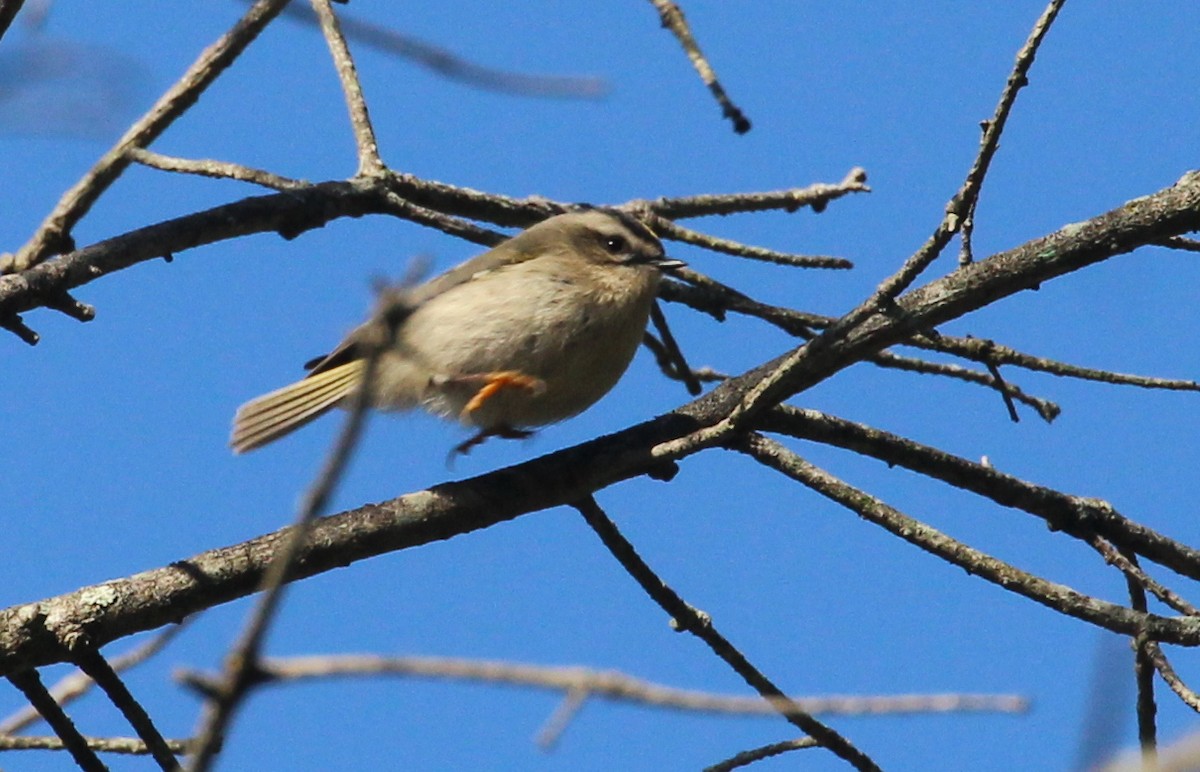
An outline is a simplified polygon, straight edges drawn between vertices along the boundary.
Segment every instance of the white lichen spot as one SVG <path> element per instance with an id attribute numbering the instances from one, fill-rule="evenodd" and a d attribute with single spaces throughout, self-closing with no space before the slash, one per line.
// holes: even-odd
<path id="1" fill-rule="evenodd" d="M 118 597 L 118 593 L 114 588 L 107 584 L 103 584 L 87 588 L 81 591 L 79 598 L 80 603 L 87 606 L 104 608 L 111 605 L 117 601 Z"/>
<path id="2" fill-rule="evenodd" d="M 1073 237 L 1083 230 L 1086 225 L 1086 222 L 1077 222 L 1064 225 L 1059 230 L 1060 234 L 1067 237 Z"/>

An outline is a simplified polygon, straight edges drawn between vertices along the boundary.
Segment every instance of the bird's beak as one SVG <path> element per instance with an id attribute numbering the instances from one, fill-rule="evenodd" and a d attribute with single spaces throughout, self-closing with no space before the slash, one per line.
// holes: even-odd
<path id="1" fill-rule="evenodd" d="M 665 256 L 653 259 L 648 263 L 664 271 L 668 271 L 684 267 L 688 265 L 683 261 Z"/>

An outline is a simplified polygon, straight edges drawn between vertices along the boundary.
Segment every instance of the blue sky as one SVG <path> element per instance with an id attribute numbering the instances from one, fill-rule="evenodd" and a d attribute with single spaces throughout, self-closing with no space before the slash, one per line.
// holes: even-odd
<path id="1" fill-rule="evenodd" d="M 844 313 L 926 239 L 968 169 L 1015 54 L 1041 10 L 1041 2 L 860 4 L 694 2 L 683 5 L 700 43 L 755 129 L 735 137 L 648 3 L 353 4 L 350 11 L 493 66 L 522 71 L 603 76 L 612 90 L 602 102 L 533 100 L 475 90 L 360 46 L 355 51 L 385 161 L 398 170 L 490 192 L 607 204 L 643 197 L 776 189 L 839 180 L 854 165 L 866 168 L 874 193 L 841 199 L 820 215 L 771 213 L 687 221 L 691 228 L 788 251 L 845 256 L 854 272 L 786 270 L 669 244 L 672 254 L 762 300 L 832 315 Z M 265 450 L 234 458 L 225 446 L 230 418 L 240 402 L 288 382 L 366 314 L 374 277 L 401 275 L 412 256 L 428 255 L 440 270 L 476 253 L 476 247 L 390 217 L 343 220 L 289 242 L 268 234 L 206 247 L 109 276 L 75 293 L 98 311 L 86 326 L 46 310 L 25 316 L 44 339 L 36 348 L 1 337 L 0 434 L 7 448 L 0 503 L 8 548 L 0 565 L 0 605 L 35 600 L 243 540 L 286 524 L 340 423 L 330 417 Z M 636 479 L 597 496 L 652 565 L 771 677 L 796 696 L 960 691 L 1021 693 L 1035 702 L 1029 715 L 829 719 L 886 768 L 1069 769 L 1074 765 L 1098 655 L 1110 690 L 1130 690 L 1127 659 L 1099 655 L 1125 643 L 963 574 L 738 456 L 713 451 L 688 459 L 671 485 Z M 463 656 L 612 669 L 680 687 L 746 694 L 744 684 L 696 641 L 674 633 L 572 510 L 551 510 L 452 540 L 360 563 L 293 588 L 268 648 L 273 655 L 358 652 Z M 1069 3 L 1041 50 L 980 200 L 974 250 L 986 256 L 1167 186 L 1193 166 L 1200 113 L 1200 5 Z M 266 689 L 243 710 L 223 757 L 223 769 L 695 769 L 752 746 L 793 736 L 782 720 L 692 716 L 599 702 L 589 703 L 550 755 L 530 741 L 558 698 L 517 689 L 408 681 L 347 682 Z M 995 394 L 969 385 L 857 366 L 793 401 L 896 432 L 1068 492 L 1109 498 L 1122 512 L 1192 545 L 1200 541 L 1193 503 L 1200 402 L 1195 394 L 1146 392 L 1008 371 L 1013 382 L 1064 407 L 1053 426 L 1025 410 L 1013 425 Z M 0 251 L 19 248 L 62 193 L 242 10 L 239 4 L 88 3 L 59 0 L 41 31 L 14 29 L 0 44 L 0 102 L 54 108 L 109 88 L 118 119 L 62 121 L 55 113 L 9 111 L 0 139 Z M 1188 379 L 1198 372 L 1193 254 L 1144 249 L 1006 301 L 944 328 L 1089 366 Z M 324 43 L 315 31 L 281 19 L 152 149 L 188 157 L 225 159 L 319 182 L 354 173 L 353 141 Z M 587 413 L 524 442 L 491 442 L 447 469 L 444 456 L 464 432 L 421 415 L 374 419 L 334 504 L 337 511 L 531 458 L 664 412 L 688 399 L 642 352 L 615 391 Z M 972 545 L 1083 591 L 1123 602 L 1124 580 L 1086 549 L 1023 515 L 840 451 L 794 444 L 806 457 Z M 131 169 L 75 231 L 79 244 L 259 192 L 246 185 Z M 172 667 L 214 668 L 249 608 L 240 602 L 210 611 L 129 681 L 170 737 L 192 729 L 198 703 L 169 681 Z M 690 361 L 736 374 L 791 347 L 787 337 L 749 319 L 719 325 L 677 306 L 665 309 Z M 23 44 L 73 53 L 87 63 L 62 80 L 32 77 Z M 71 711 L 88 734 L 128 733 L 109 706 L 94 696 Z M 1161 733 L 1167 741 L 1196 727 L 1188 710 L 1161 694 Z M 826 752 L 805 751 L 758 768 L 845 768 Z M 4 769 L 63 769 L 64 759 L 29 754 L 4 758 Z M 1133 742 L 1132 708 L 1125 708 L 1116 744 Z M 148 769 L 148 762 L 114 760 L 114 769 Z M 951 250 L 930 275 L 952 269 Z"/>

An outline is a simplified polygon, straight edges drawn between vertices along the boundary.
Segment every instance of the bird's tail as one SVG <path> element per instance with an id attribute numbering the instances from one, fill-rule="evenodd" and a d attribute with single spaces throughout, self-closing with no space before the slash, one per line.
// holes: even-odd
<path id="1" fill-rule="evenodd" d="M 364 365 L 363 360 L 356 360 L 313 375 L 247 402 L 238 409 L 235 417 L 230 443 L 235 453 L 247 452 L 271 442 L 297 429 L 330 410 L 354 391 L 362 380 Z"/>

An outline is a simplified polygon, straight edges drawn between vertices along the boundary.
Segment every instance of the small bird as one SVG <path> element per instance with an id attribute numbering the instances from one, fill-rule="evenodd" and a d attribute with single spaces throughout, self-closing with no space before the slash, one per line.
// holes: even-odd
<path id="1" fill-rule="evenodd" d="M 416 287 L 406 295 L 408 314 L 400 321 L 391 344 L 379 355 L 370 392 L 372 408 L 393 411 L 420 407 L 440 417 L 454 418 L 479 431 L 454 449 L 462 454 L 489 437 L 518 438 L 530 436 L 531 429 L 564 420 L 585 410 L 607 393 L 623 375 L 642 339 L 662 272 L 685 264 L 665 256 L 661 242 L 647 226 L 626 212 L 610 208 L 581 207 L 545 220 L 460 265 Z M 310 362 L 306 378 L 243 404 L 235 415 L 231 443 L 235 454 L 252 450 L 286 435 L 335 407 L 349 407 L 363 383 L 367 324 L 355 330 L 329 354 Z"/>

